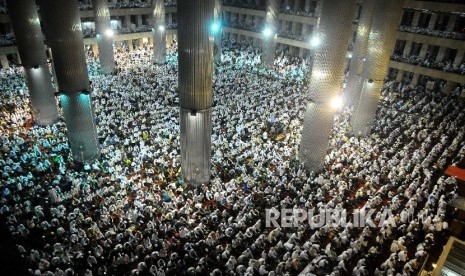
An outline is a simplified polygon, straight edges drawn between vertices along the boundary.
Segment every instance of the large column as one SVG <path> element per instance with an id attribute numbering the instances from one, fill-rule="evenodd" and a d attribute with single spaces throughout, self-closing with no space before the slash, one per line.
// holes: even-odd
<path id="1" fill-rule="evenodd" d="M 209 182 L 211 173 L 211 138 L 212 128 L 211 124 L 213 53 L 213 41 L 211 36 L 210 27 L 214 13 L 214 3 L 210 0 L 191 0 L 187 1 L 179 1 L 177 6 L 178 14 L 178 51 L 179 75 L 178 73 L 181 124 L 180 129 L 182 173 L 187 182 L 194 186 Z"/>
<path id="2" fill-rule="evenodd" d="M 279 5 L 277 0 L 267 0 L 267 8 L 265 20 L 265 28 L 262 33 L 263 38 L 262 55 L 262 59 L 261 61 L 264 67 L 268 69 L 272 69 L 274 65 L 276 46 L 276 30 L 277 30 L 276 26 L 278 18 L 279 12 Z"/>
<path id="3" fill-rule="evenodd" d="M 403 0 L 392 0 L 387 2 L 383 0 L 376 0 L 373 23 L 369 37 L 367 61 L 363 73 L 364 82 L 361 96 L 359 102 L 354 111 L 352 118 L 353 133 L 361 135 L 367 135 L 370 133 L 373 119 L 374 119 L 384 79 L 390 63 L 390 56 L 395 44 L 396 39 L 397 27 L 401 18 L 402 10 Z"/>
<path id="4" fill-rule="evenodd" d="M 4 70 L 5 69 L 9 68 L 9 62 L 7 56 L 8 55 L 3 55 L 5 54 L 1 55 L 0 56 L 0 60 L 1 66 Z"/>
<path id="5" fill-rule="evenodd" d="M 89 95 L 90 91 L 90 84 L 87 71 L 84 48 L 78 4 L 78 0 L 40 0 L 40 6 L 41 14 L 45 27 L 48 46 L 52 49 L 57 78 L 57 82 L 67 130 L 68 140 L 74 159 L 80 162 L 92 161 L 98 159 L 100 154 L 99 145 L 94 118 L 91 95 Z"/>
<path id="6" fill-rule="evenodd" d="M 346 101 L 349 106 L 354 104 L 360 96 L 362 85 L 362 77 L 361 77 L 366 58 L 368 47 L 368 41 L 373 19 L 374 4 L 376 0 L 365 0 L 362 7 L 356 38 L 348 75 L 346 90 Z"/>
<path id="7" fill-rule="evenodd" d="M 215 0 L 214 13 L 214 22 L 211 28 L 213 33 L 214 39 L 214 58 L 217 62 L 221 61 L 222 49 L 222 39 L 223 27 L 221 23 L 222 21 L 222 1 L 220 0 Z M 249 17 L 251 16 L 246 16 Z M 250 20 L 251 22 L 251 17 Z"/>
<path id="8" fill-rule="evenodd" d="M 166 63 L 166 40 L 165 17 L 165 11 L 164 0 L 152 0 L 153 14 L 153 29 L 152 27 L 154 45 L 153 49 L 154 59 L 155 64 L 162 64 Z"/>
<path id="9" fill-rule="evenodd" d="M 115 61 L 113 51 L 113 32 L 111 28 L 110 18 L 110 14 L 107 0 L 93 0 L 93 10 L 96 28 L 96 38 L 98 46 L 99 52 L 99 58 L 101 69 L 104 74 L 109 74 L 114 72 L 115 68 Z"/>
<path id="10" fill-rule="evenodd" d="M 333 111 L 330 105 L 331 100 L 341 91 L 342 85 L 344 78 L 344 70 L 343 66 L 346 58 L 346 53 L 351 32 L 347 32 L 347 26 L 351 26 L 356 4 L 356 0 L 325 0 L 322 4 L 321 13 L 317 30 L 315 33 L 317 38 L 321 41 L 315 52 L 309 90 L 311 101 L 307 104 L 299 152 L 299 159 L 309 171 L 319 171 L 322 167 L 323 162 L 328 148 L 328 141 L 333 125 Z"/>
<path id="11" fill-rule="evenodd" d="M 43 125 L 49 125 L 54 123 L 59 120 L 58 110 L 51 79 L 51 75 L 48 66 L 45 46 L 36 5 L 34 0 L 25 0 L 21 1 L 15 0 L 8 0 L 7 2 L 12 26 L 15 36 L 18 50 L 24 69 L 25 77 L 34 113 L 34 117 L 36 122 Z"/>

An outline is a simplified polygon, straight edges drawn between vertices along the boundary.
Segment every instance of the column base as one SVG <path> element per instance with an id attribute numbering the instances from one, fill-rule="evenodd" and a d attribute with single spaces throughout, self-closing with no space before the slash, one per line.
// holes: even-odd
<path id="1" fill-rule="evenodd" d="M 299 160 L 303 163 L 305 168 L 309 171 L 318 172 L 321 170 L 324 163 L 324 159 L 327 153 L 329 140 L 333 125 L 333 118 L 334 114 L 328 103 L 321 103 L 309 102 L 307 106 L 305 115 L 299 152 Z"/>
<path id="2" fill-rule="evenodd" d="M 182 173 L 187 183 L 194 186 L 209 183 L 211 175 L 211 136 L 212 132 L 211 117 L 212 108 L 206 110 L 195 112 L 181 108 L 180 111 L 181 122 L 180 126 L 181 156 L 181 161 Z"/>
<path id="3" fill-rule="evenodd" d="M 100 158 L 100 148 L 97 135 L 96 128 L 90 95 L 79 93 L 68 93 L 60 95 L 60 99 L 63 110 L 65 122 L 67 127 L 69 144 L 73 155 L 74 160 L 82 163 L 87 162 L 92 162 Z"/>
<path id="4" fill-rule="evenodd" d="M 383 80 L 381 80 L 371 82 L 365 81 L 362 90 L 362 94 L 359 100 L 357 107 L 354 111 L 352 118 L 352 134 L 360 136 L 366 136 L 370 134 L 372 125 L 376 114 L 377 106 L 380 97 L 381 91 L 383 84 Z"/>

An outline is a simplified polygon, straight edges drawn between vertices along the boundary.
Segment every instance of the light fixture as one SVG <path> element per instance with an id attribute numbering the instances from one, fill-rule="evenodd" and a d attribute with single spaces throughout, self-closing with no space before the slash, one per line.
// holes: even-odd
<path id="1" fill-rule="evenodd" d="M 369 84 L 373 83 L 373 79 L 368 79 L 368 83 L 371 83 Z"/>
<path id="2" fill-rule="evenodd" d="M 33 69 L 38 69 L 40 67 L 37 65 L 33 65 Z"/>
<path id="3" fill-rule="evenodd" d="M 214 33 L 218 32 L 220 29 L 220 23 L 218 22 L 213 22 L 213 24 L 211 26 L 211 31 Z"/>
<path id="4" fill-rule="evenodd" d="M 320 45 L 321 41 L 319 37 L 315 36 L 313 37 L 312 37 L 310 41 L 310 45 L 313 47 L 318 47 Z"/>
<path id="5" fill-rule="evenodd" d="M 342 98 L 341 96 L 338 96 L 334 97 L 331 101 L 331 106 L 334 110 L 338 110 L 343 107 L 344 103 Z"/>
<path id="6" fill-rule="evenodd" d="M 112 37 L 114 34 L 113 30 L 111 29 L 109 29 L 105 31 L 105 35 L 109 36 L 107 37 Z"/>
<path id="7" fill-rule="evenodd" d="M 79 92 L 82 94 L 85 95 L 90 95 L 90 91 L 87 90 L 83 90 Z"/>
<path id="8" fill-rule="evenodd" d="M 191 116 L 195 117 L 197 115 L 197 111 L 196 110 L 192 110 L 190 114 Z"/>
<path id="9" fill-rule="evenodd" d="M 354 56 L 353 55 L 352 53 L 348 53 L 347 57 L 350 59 Z"/>
<path id="10" fill-rule="evenodd" d="M 265 28 L 262 33 L 264 33 L 262 34 L 266 37 L 269 37 L 273 34 L 271 29 L 269 28 Z"/>
<path id="11" fill-rule="evenodd" d="M 165 26 L 163 25 L 159 25 L 158 28 L 159 31 L 161 32 L 165 31 Z"/>

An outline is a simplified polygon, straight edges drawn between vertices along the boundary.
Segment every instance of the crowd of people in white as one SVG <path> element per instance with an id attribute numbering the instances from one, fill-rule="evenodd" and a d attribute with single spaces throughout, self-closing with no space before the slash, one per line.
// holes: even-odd
<path id="1" fill-rule="evenodd" d="M 151 48 L 146 45 L 130 52 L 125 48 L 116 50 L 117 74 L 101 76 L 96 58 L 89 51 L 87 60 L 92 83 L 92 95 L 102 155 L 99 160 L 89 164 L 77 164 L 72 161 L 63 121 L 47 128 L 32 124 L 31 107 L 21 68 L 13 66 L 0 72 L 0 134 L 0 211 L 32 275 L 295 275 L 305 270 L 306 275 L 415 275 L 430 249 L 444 238 L 447 227 L 447 202 L 455 196 L 456 180 L 442 174 L 446 166 L 465 156 L 464 102 L 455 94 L 427 93 L 419 88 L 388 81 L 384 87 L 373 134 L 367 137 L 356 137 L 350 134 L 351 108 L 338 111 L 323 171 L 318 174 L 306 172 L 296 156 L 308 93 L 306 83 L 307 67 L 302 60 L 278 52 L 274 71 L 259 70 L 260 50 L 244 43 L 225 40 L 221 62 L 215 63 L 212 151 L 212 178 L 210 183 L 194 188 L 185 183 L 180 172 L 179 129 L 176 43 L 170 47 L 166 65 L 153 65 Z M 325 209 L 376 210 L 366 227 L 328 225 L 313 229 L 307 224 L 289 228 L 265 227 L 265 209 L 302 208 L 314 211 L 313 222 Z M 387 207 L 393 212 L 381 226 L 381 214 Z"/>
<path id="2" fill-rule="evenodd" d="M 461 32 L 457 32 L 441 30 L 435 30 L 428 28 L 413 26 L 400 25 L 397 30 L 404 32 L 408 32 L 427 35 L 439 37 L 449 38 L 461 40 L 465 40 L 465 33 Z"/>
<path id="3" fill-rule="evenodd" d="M 440 62 L 435 61 L 435 57 L 428 57 L 422 58 L 417 55 L 412 54 L 408 56 L 395 53 L 391 55 L 391 60 L 399 61 L 402 62 L 421 66 L 449 72 L 453 72 L 459 74 L 465 74 L 465 62 L 458 64 L 453 63 L 453 61 L 449 59 L 446 59 Z"/>

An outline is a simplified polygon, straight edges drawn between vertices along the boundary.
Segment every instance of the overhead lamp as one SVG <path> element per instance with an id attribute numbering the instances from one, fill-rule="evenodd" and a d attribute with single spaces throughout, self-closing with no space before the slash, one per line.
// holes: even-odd
<path id="1" fill-rule="evenodd" d="M 159 31 L 161 32 L 165 31 L 165 26 L 163 25 L 159 25 L 158 28 Z"/>
<path id="2" fill-rule="evenodd" d="M 344 103 L 344 102 L 341 96 L 338 96 L 334 97 L 331 101 L 331 107 L 336 110 L 338 110 L 343 107 Z"/>
<path id="3" fill-rule="evenodd" d="M 221 26 L 219 22 L 213 22 L 213 24 L 211 26 L 211 30 L 214 34 L 215 33 L 219 31 Z"/>
<path id="4" fill-rule="evenodd" d="M 270 37 L 273 33 L 271 29 L 269 28 L 265 28 L 262 33 L 264 33 L 262 34 L 266 37 Z"/>
<path id="5" fill-rule="evenodd" d="M 109 36 L 107 37 L 111 37 L 115 34 L 114 33 L 112 29 L 108 29 L 105 31 L 105 35 Z"/>
<path id="6" fill-rule="evenodd" d="M 313 47 L 318 47 L 320 45 L 321 41 L 321 39 L 319 37 L 315 36 L 313 37 L 312 37 L 310 41 L 310 45 Z"/>

